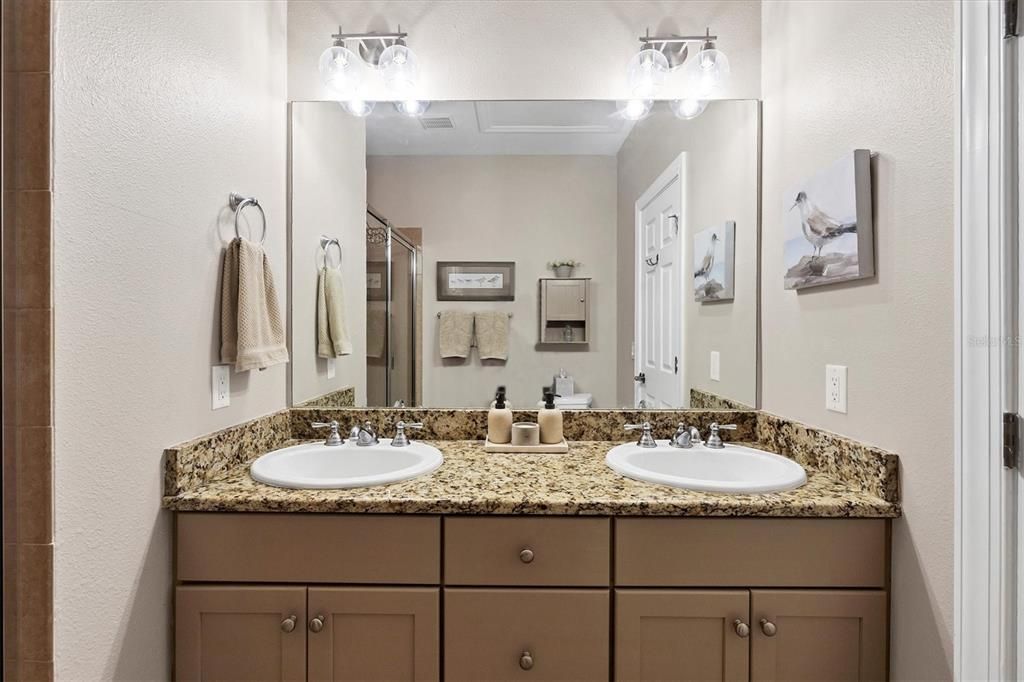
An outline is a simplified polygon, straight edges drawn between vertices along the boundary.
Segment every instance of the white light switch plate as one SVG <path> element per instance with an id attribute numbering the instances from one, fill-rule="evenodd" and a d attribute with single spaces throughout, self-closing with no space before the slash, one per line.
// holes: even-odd
<path id="1" fill-rule="evenodd" d="M 836 365 L 826 365 L 826 410 L 847 414 L 847 367 Z"/>
<path id="2" fill-rule="evenodd" d="M 216 365 L 212 367 L 212 409 L 216 410 L 230 405 L 230 365 Z"/>
<path id="3" fill-rule="evenodd" d="M 716 381 L 720 381 L 720 353 L 717 351 L 710 351 L 710 379 Z"/>
<path id="4" fill-rule="evenodd" d="M 336 358 L 326 358 L 326 366 L 327 378 L 331 379 L 335 378 L 336 374 Z"/>

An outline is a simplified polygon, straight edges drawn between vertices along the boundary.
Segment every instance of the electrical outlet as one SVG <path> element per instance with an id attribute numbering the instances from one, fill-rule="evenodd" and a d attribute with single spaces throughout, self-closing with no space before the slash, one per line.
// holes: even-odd
<path id="1" fill-rule="evenodd" d="M 230 365 L 216 365 L 212 367 L 212 409 L 216 410 L 230 405 Z"/>
<path id="2" fill-rule="evenodd" d="M 711 351 L 710 356 L 710 379 L 714 381 L 720 381 L 720 353 L 717 351 Z"/>
<path id="3" fill-rule="evenodd" d="M 826 365 L 826 409 L 830 411 L 847 414 L 847 367 L 836 365 Z"/>
<path id="4" fill-rule="evenodd" d="M 327 379 L 331 379 L 335 378 L 336 374 L 336 358 L 330 357 L 326 359 L 326 367 Z"/>

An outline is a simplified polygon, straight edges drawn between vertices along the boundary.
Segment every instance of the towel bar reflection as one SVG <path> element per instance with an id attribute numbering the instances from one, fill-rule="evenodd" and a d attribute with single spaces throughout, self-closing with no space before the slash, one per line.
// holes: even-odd
<path id="1" fill-rule="evenodd" d="M 324 267 L 328 267 L 328 250 L 332 244 L 337 247 L 338 259 L 336 268 L 340 269 L 342 264 L 343 254 L 340 242 L 337 238 L 331 238 L 323 234 L 320 239 L 320 245 L 324 252 Z"/>
<path id="2" fill-rule="evenodd" d="M 235 192 L 229 193 L 229 206 L 235 213 L 235 219 L 234 224 L 236 237 L 240 238 L 239 223 L 239 219 L 244 209 L 249 206 L 255 207 L 258 211 L 260 215 L 262 223 L 262 233 L 259 243 L 262 244 L 266 241 L 267 229 L 266 217 L 262 207 L 255 197 L 247 197 Z"/>
<path id="3" fill-rule="evenodd" d="M 440 319 L 442 315 L 441 311 L 436 314 L 437 319 Z M 510 320 L 513 316 L 513 314 L 512 313 L 508 313 L 507 315 Z"/>

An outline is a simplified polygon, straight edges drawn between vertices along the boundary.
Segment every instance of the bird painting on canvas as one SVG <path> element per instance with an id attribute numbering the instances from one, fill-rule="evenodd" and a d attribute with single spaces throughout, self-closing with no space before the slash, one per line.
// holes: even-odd
<path id="1" fill-rule="evenodd" d="M 735 221 L 728 222 L 708 228 L 694 234 L 693 239 L 693 288 L 695 301 L 705 302 L 731 300 L 734 296 L 733 291 L 733 267 L 735 228 Z"/>
<path id="2" fill-rule="evenodd" d="M 805 191 L 800 191 L 797 195 L 791 210 L 798 207 L 801 221 L 801 228 L 806 239 L 814 248 L 813 258 L 820 258 L 823 247 L 833 240 L 845 234 L 856 233 L 857 227 L 856 222 L 840 222 L 816 206 L 808 197 Z"/>
<path id="3" fill-rule="evenodd" d="M 784 286 L 788 289 L 799 289 L 866 278 L 873 275 L 873 225 L 871 211 L 870 157 L 869 150 L 855 150 L 805 179 L 783 195 L 783 234 Z"/>
<path id="4" fill-rule="evenodd" d="M 710 275 L 715 262 L 715 252 L 718 241 L 718 237 L 717 233 L 712 233 L 710 243 L 702 260 L 700 266 L 694 273 L 695 279 L 703 277 L 706 283 L 710 281 Z"/>

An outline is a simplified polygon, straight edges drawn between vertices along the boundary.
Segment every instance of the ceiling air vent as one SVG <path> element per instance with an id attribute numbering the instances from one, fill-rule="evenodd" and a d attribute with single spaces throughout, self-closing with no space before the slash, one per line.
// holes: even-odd
<path id="1" fill-rule="evenodd" d="M 454 129 L 454 124 L 451 118 L 446 116 L 437 116 L 433 117 L 420 117 L 420 121 L 423 128 L 427 130 L 444 129 Z"/>

